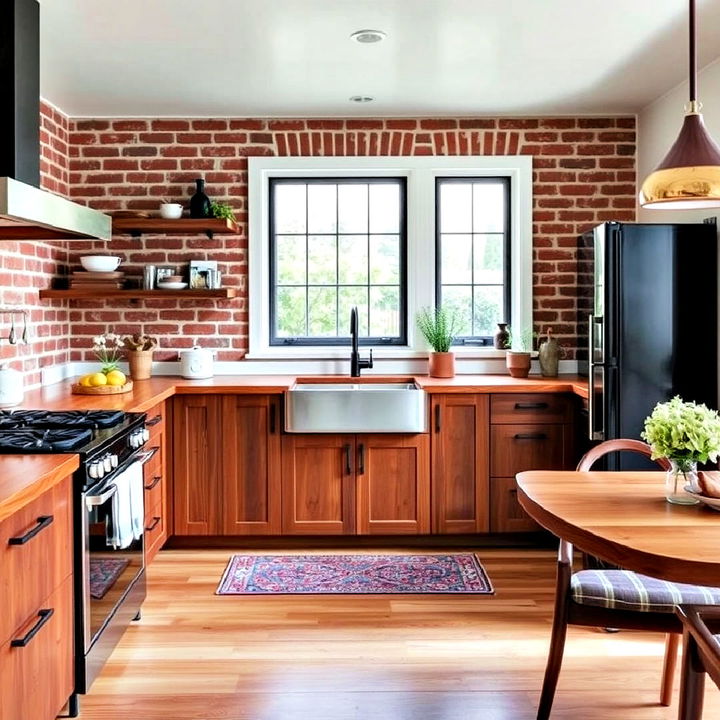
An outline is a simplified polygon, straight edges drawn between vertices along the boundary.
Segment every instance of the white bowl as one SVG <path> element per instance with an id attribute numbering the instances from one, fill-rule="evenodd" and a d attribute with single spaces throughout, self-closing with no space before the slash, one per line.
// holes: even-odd
<path id="1" fill-rule="evenodd" d="M 162 203 L 159 208 L 160 216 L 165 219 L 178 219 L 182 217 L 183 207 L 180 203 Z"/>
<path id="2" fill-rule="evenodd" d="M 117 256 L 94 255 L 80 257 L 81 266 L 87 271 L 92 272 L 113 272 L 120 264 L 121 258 Z"/>
<path id="3" fill-rule="evenodd" d="M 157 288 L 165 290 L 182 290 L 188 288 L 188 283 L 182 282 L 172 282 L 162 281 L 157 283 Z"/>

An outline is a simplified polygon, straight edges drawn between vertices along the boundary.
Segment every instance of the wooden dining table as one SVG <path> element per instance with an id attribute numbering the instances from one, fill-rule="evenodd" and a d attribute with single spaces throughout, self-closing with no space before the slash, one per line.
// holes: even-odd
<path id="1" fill-rule="evenodd" d="M 526 512 L 543 527 L 558 537 L 572 543 L 580 550 L 630 570 L 671 581 L 714 586 L 720 586 L 720 513 L 704 505 L 672 505 L 664 497 L 664 472 L 527 471 L 517 475 L 518 500 Z"/>

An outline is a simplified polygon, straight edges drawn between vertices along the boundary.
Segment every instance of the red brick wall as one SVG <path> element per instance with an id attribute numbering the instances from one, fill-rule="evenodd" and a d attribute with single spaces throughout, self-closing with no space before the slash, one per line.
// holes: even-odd
<path id="1" fill-rule="evenodd" d="M 219 359 L 238 360 L 247 349 L 247 155 L 456 155 L 529 154 L 534 156 L 534 258 L 535 318 L 538 328 L 551 324 L 572 357 L 575 344 L 576 235 L 602 220 L 635 220 L 635 119 L 610 118 L 474 119 L 357 119 L 279 120 L 245 119 L 70 120 L 70 189 L 72 198 L 103 210 L 136 209 L 155 211 L 161 198 L 184 202 L 193 191 L 193 178 L 204 176 L 210 197 L 231 203 L 242 228 L 238 237 L 149 237 L 138 240 L 116 237 L 109 249 L 122 255 L 127 272 L 138 271 L 143 263 L 182 265 L 192 259 L 218 259 L 226 284 L 242 290 L 239 299 L 214 303 L 151 301 L 132 308 L 127 302 L 84 302 L 71 310 L 72 359 L 88 358 L 89 337 L 110 327 L 122 332 L 137 330 L 158 335 L 166 358 L 175 356 L 173 350 L 199 342 L 219 349 Z M 91 248 L 72 246 L 72 252 Z"/>
<path id="2" fill-rule="evenodd" d="M 0 359 L 8 361 L 13 368 L 24 371 L 26 385 L 40 383 L 40 368 L 67 362 L 70 330 L 67 303 L 49 303 L 38 299 L 38 289 L 49 286 L 56 271 L 68 262 L 67 243 L 15 242 L 1 241 L 0 246 L 0 307 L 18 306 L 29 310 L 29 326 L 31 341 L 28 345 L 9 345 L 7 339 L 10 328 L 10 316 L 0 315 Z M 48 104 L 41 103 L 41 187 L 68 196 L 68 159 L 67 148 L 68 118 Z M 16 330 L 20 336 L 22 329 L 22 319 L 18 316 L 16 320 Z"/>

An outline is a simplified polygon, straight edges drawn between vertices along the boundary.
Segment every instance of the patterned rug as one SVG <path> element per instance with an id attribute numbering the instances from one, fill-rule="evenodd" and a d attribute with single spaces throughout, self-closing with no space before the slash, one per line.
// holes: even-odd
<path id="1" fill-rule="evenodd" d="M 264 594 L 385 594 L 392 593 L 425 594 L 493 594 L 494 590 L 484 569 L 474 554 L 426 555 L 359 555 L 234 555 L 230 560 L 216 591 L 218 595 Z"/>
<path id="2" fill-rule="evenodd" d="M 90 558 L 90 593 L 93 599 L 102 599 L 128 565 L 130 560 L 125 560 L 109 558 Z"/>

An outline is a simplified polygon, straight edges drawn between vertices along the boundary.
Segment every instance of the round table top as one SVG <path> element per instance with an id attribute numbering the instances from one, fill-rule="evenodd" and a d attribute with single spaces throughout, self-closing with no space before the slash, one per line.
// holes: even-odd
<path id="1" fill-rule="evenodd" d="M 701 505 L 684 506 L 667 503 L 664 496 L 664 472 L 600 472 L 528 471 L 517 475 L 518 499 L 525 511 L 542 526 L 557 536 L 572 543 L 579 549 L 630 570 L 677 582 L 720 586 L 720 513 Z"/>

